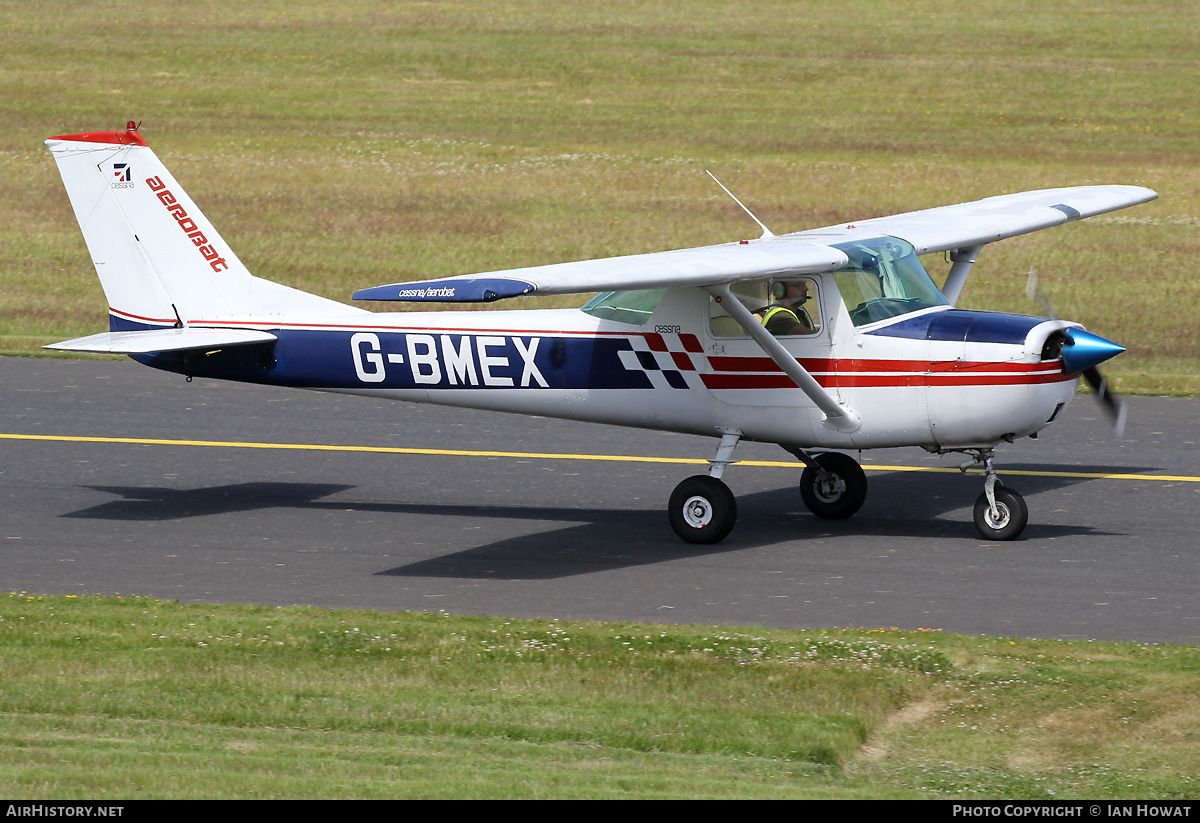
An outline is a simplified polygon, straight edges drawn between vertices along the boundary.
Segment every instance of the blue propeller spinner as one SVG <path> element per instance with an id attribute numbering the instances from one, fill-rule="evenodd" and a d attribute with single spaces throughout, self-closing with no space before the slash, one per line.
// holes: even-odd
<path id="1" fill-rule="evenodd" d="M 1125 351 L 1125 347 L 1092 333 L 1079 329 L 1070 329 L 1067 333 L 1067 340 L 1062 350 L 1064 370 L 1069 373 L 1080 374 Z"/>

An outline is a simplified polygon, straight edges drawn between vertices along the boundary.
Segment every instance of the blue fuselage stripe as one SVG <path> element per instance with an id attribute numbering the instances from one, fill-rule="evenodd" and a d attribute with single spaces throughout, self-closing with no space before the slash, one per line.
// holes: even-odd
<path id="1" fill-rule="evenodd" d="M 170 352 L 135 358 L 153 367 L 194 376 L 304 388 L 351 389 L 446 389 L 547 388 L 552 389 L 653 388 L 643 370 L 631 370 L 623 364 L 620 352 L 634 350 L 629 337 L 583 337 L 493 332 L 415 332 L 272 329 L 279 339 L 273 344 L 232 347 L 214 352 Z"/>
<path id="2" fill-rule="evenodd" d="M 1022 345 L 1031 329 L 1044 322 L 1046 318 L 991 312 L 953 309 L 948 311 L 926 314 L 898 322 L 867 333 L 874 336 L 945 341 Z"/>

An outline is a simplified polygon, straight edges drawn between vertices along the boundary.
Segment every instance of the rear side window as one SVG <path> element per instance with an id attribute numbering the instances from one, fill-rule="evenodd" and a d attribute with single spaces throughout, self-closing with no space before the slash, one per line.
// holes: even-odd
<path id="1" fill-rule="evenodd" d="M 581 310 L 599 318 L 636 325 L 644 325 L 650 318 L 665 294 L 665 288 L 655 290 L 623 291 L 604 292 L 598 295 L 583 306 Z"/>

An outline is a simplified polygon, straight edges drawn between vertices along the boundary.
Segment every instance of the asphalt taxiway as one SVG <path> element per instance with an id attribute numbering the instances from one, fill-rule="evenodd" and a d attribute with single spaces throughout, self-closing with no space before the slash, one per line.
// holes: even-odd
<path id="1" fill-rule="evenodd" d="M 667 522 L 665 502 L 677 481 L 705 470 L 717 440 L 579 423 L 180 378 L 125 362 L 0 358 L 0 588 L 52 594 L 135 594 L 174 600 L 481 613 L 583 619 L 805 627 L 925 628 L 972 634 L 1200 643 L 1200 544 L 1192 524 L 1200 498 L 1200 399 L 1132 398 L 1125 436 L 1117 440 L 1091 398 L 1081 396 L 1048 431 L 997 451 L 1002 479 L 1027 497 L 1031 521 L 1022 539 L 1008 543 L 983 542 L 971 525 L 971 507 L 982 488 L 981 477 L 919 470 L 955 466 L 961 458 L 929 456 L 917 448 L 863 453 L 871 490 L 862 511 L 849 521 L 824 522 L 806 513 L 796 488 L 800 468 L 777 446 L 741 444 L 734 465 L 725 476 L 739 500 L 739 521 L 730 539 L 712 548 L 680 543 Z"/>

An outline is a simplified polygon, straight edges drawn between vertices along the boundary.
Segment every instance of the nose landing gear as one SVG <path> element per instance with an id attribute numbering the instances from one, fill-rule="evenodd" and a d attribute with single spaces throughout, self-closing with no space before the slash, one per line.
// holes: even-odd
<path id="1" fill-rule="evenodd" d="M 976 458 L 960 467 L 964 471 L 976 465 L 983 464 L 986 472 L 985 487 L 974 506 L 973 517 L 976 528 L 985 539 L 1001 541 L 1014 540 L 1022 533 L 1028 521 L 1028 508 L 1022 496 L 1016 490 L 1002 486 L 994 467 L 992 449 L 982 449 L 972 452 Z"/>

